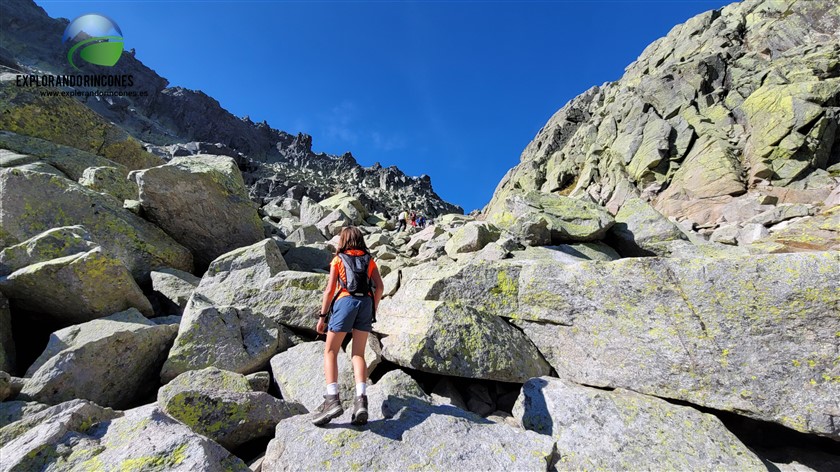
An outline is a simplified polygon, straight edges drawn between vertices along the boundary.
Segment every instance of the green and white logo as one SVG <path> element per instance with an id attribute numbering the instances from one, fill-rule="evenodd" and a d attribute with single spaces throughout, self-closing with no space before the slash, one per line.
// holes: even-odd
<path id="1" fill-rule="evenodd" d="M 114 21 L 105 16 L 97 14 L 85 14 L 77 18 L 70 23 L 63 34 L 62 42 L 73 44 L 67 55 L 69 64 L 79 71 L 79 67 L 76 64 L 76 56 L 89 63 L 102 66 L 114 66 L 123 53 L 123 41 L 122 32 Z"/>

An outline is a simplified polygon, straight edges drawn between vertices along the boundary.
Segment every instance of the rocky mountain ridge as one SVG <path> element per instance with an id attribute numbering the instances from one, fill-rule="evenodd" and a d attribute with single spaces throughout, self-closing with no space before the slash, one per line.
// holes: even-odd
<path id="1" fill-rule="evenodd" d="M 651 204 L 656 211 L 680 223 L 684 229 L 729 244 L 765 240 L 791 247 L 806 247 L 812 242 L 786 236 L 777 242 L 770 233 L 796 222 L 790 220 L 812 215 L 837 204 L 840 175 L 840 92 L 840 9 L 830 2 L 785 0 L 776 2 L 748 1 L 698 15 L 647 47 L 619 81 L 592 88 L 571 101 L 555 114 L 522 153 L 521 162 L 505 176 L 484 212 L 491 217 L 504 212 L 507 196 L 516 191 L 538 191 L 588 199 L 616 214 L 626 200 L 638 197 Z M 827 217 L 836 232 L 837 215 Z M 768 220 L 766 212 L 775 210 L 779 214 Z M 815 241 L 817 246 L 838 248 L 824 242 Z M 758 226 L 752 219 L 765 214 Z"/>
<path id="2" fill-rule="evenodd" d="M 138 97 L 88 97 L 79 101 L 164 158 L 180 153 L 176 150 L 169 154 L 164 148 L 174 145 L 175 149 L 190 149 L 189 142 L 199 142 L 243 154 L 242 168 L 247 167 L 253 176 L 249 181 L 255 201 L 284 195 L 289 188 L 296 187 L 291 194 L 299 198 L 304 195 L 320 200 L 342 191 L 356 194 L 373 209 L 391 216 L 405 209 L 412 209 L 430 216 L 454 212 L 464 213 L 461 208 L 443 201 L 433 190 L 429 176 L 409 177 L 394 166 L 383 169 L 378 164 L 368 167 L 359 166 L 349 152 L 340 157 L 312 151 L 312 137 L 304 134 L 295 136 L 272 128 L 265 122 L 255 124 L 247 117 L 239 118 L 226 111 L 216 100 L 202 92 L 178 87 L 167 87 L 167 81 L 134 57 L 131 50 L 112 68 L 92 66 L 89 72 L 133 75 L 135 84 L 130 90 L 146 94 Z M 57 74 L 72 73 L 58 42 L 43 41 L 49 37 L 60 38 L 68 22 L 63 19 L 52 19 L 31 0 L 14 0 L 0 4 L 0 63 L 14 71 L 25 73 L 47 72 Z"/>

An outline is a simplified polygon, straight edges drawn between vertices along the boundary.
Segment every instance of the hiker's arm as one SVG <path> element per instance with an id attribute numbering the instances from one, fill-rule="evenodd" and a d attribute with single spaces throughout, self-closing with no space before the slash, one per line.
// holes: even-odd
<path id="1" fill-rule="evenodd" d="M 323 294 L 322 301 L 321 314 L 326 314 L 330 308 L 331 301 L 335 291 L 337 280 L 338 275 L 336 266 L 332 264 L 330 271 L 328 282 Z"/>
<path id="2" fill-rule="evenodd" d="M 377 266 L 373 271 L 371 278 L 375 284 L 374 299 L 374 305 L 375 309 L 377 309 L 383 293 L 384 291 L 383 282 Z"/>

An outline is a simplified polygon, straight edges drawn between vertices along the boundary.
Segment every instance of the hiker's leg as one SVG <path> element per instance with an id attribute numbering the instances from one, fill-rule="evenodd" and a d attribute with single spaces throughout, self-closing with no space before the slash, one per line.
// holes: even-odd
<path id="1" fill-rule="evenodd" d="M 333 306 L 327 333 L 326 342 L 324 350 L 324 369 L 327 385 L 337 382 L 337 357 L 341 348 L 342 343 L 346 335 L 350 332 L 355 320 L 355 313 L 357 310 L 357 304 L 349 295 L 336 300 Z"/>
<path id="2" fill-rule="evenodd" d="M 367 380 L 367 370 L 365 358 L 365 350 L 369 333 L 361 330 L 353 329 L 352 334 L 352 362 L 354 373 L 355 383 L 365 383 Z"/>
<path id="3" fill-rule="evenodd" d="M 324 369 L 326 384 L 328 385 L 337 382 L 338 373 L 337 364 L 337 355 L 341 348 L 342 341 L 347 333 L 343 332 L 338 332 L 328 331 L 326 337 L 326 342 L 324 352 Z"/>
<path id="4" fill-rule="evenodd" d="M 368 419 L 368 398 L 366 394 L 367 382 L 367 368 L 364 355 L 369 333 L 370 332 L 353 328 L 352 333 L 352 362 L 356 386 L 355 397 L 351 421 L 352 425 L 363 425 L 367 423 Z"/>
<path id="5" fill-rule="evenodd" d="M 324 351 L 324 368 L 327 390 L 323 404 L 315 411 L 311 421 L 313 425 L 322 426 L 326 424 L 343 413 L 343 409 L 340 400 L 337 381 L 338 374 L 337 367 L 337 356 L 344 338 L 347 333 L 345 332 L 327 331 L 326 343 Z"/>
<path id="6" fill-rule="evenodd" d="M 373 299 L 370 297 L 362 297 L 357 299 L 358 303 L 358 311 L 352 327 L 352 361 L 357 389 L 364 386 L 358 385 L 366 383 L 368 376 L 365 358 L 365 352 L 369 334 L 373 331 Z"/>

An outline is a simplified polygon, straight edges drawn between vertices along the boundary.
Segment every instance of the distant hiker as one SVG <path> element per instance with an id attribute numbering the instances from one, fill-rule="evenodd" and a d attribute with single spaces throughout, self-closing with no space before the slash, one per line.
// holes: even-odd
<path id="1" fill-rule="evenodd" d="M 398 219 L 398 225 L 397 232 L 403 231 L 406 229 L 406 225 L 408 218 L 408 213 L 404 210 L 399 214 Z"/>
<path id="2" fill-rule="evenodd" d="M 416 227 L 417 226 L 416 221 L 417 216 L 415 212 L 413 210 L 410 215 L 410 224 L 412 227 Z"/>
<path id="3" fill-rule="evenodd" d="M 426 227 L 426 219 L 423 215 L 419 215 L 417 219 L 417 226 L 422 229 Z"/>
<path id="4" fill-rule="evenodd" d="M 313 425 L 322 426 L 343 413 L 337 383 L 338 376 L 337 357 L 346 334 L 352 330 L 352 362 L 356 384 L 356 394 L 351 422 L 356 425 L 366 424 L 368 417 L 366 389 L 367 371 L 364 355 L 368 337 L 383 290 L 383 283 L 377 266 L 367 249 L 362 233 L 358 228 L 351 226 L 342 229 L 336 254 L 331 263 L 331 268 L 327 286 L 323 293 L 322 306 L 316 330 L 319 334 L 326 334 L 326 343 L 324 353 L 324 370 L 326 382 L 326 394 L 323 402 L 312 419 Z"/>

